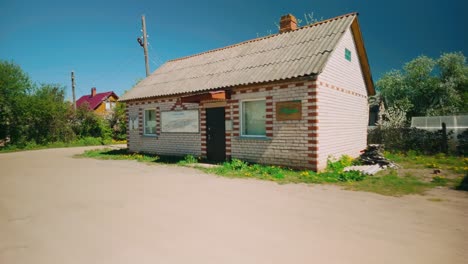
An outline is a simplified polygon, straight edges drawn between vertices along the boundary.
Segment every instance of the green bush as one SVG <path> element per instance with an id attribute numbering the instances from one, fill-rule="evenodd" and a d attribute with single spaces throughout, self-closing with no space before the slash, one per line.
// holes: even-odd
<path id="1" fill-rule="evenodd" d="M 110 139 L 112 138 L 112 131 L 109 124 L 106 120 L 89 109 L 88 103 L 84 103 L 77 109 L 74 115 L 72 122 L 72 127 L 75 134 L 80 138 L 93 137 L 95 138 Z"/>
<path id="2" fill-rule="evenodd" d="M 348 182 L 361 181 L 365 179 L 366 177 L 366 176 L 358 171 L 346 171 L 348 172 L 343 172 L 338 174 L 338 177 L 337 177 L 340 182 Z"/>
<path id="3" fill-rule="evenodd" d="M 415 128 L 405 127 L 402 128 L 376 128 L 368 130 L 368 144 L 384 144 L 386 150 L 396 152 L 401 151 L 405 152 L 412 151 L 415 153 L 434 154 L 439 153 L 444 151 L 443 146 L 448 143 L 444 141 L 442 130 L 432 132 L 430 131 Z M 453 132 L 449 132 L 447 136 L 449 140 Z"/>
<path id="4" fill-rule="evenodd" d="M 332 157 L 327 160 L 327 166 L 326 170 L 329 171 L 338 172 L 342 172 L 344 168 L 352 165 L 354 159 L 351 157 L 347 155 L 343 155 L 341 158 L 336 161 L 332 161 Z"/>
<path id="5" fill-rule="evenodd" d="M 229 162 L 227 162 L 223 163 L 223 166 L 229 169 L 236 171 L 244 170 L 248 168 L 249 164 L 241 160 L 237 159 L 233 159 Z"/>
<path id="6" fill-rule="evenodd" d="M 460 155 L 468 156 L 468 129 L 467 129 L 457 136 L 458 141 L 457 144 L 457 153 Z"/>
<path id="7" fill-rule="evenodd" d="M 458 190 L 468 191 L 468 173 L 466 173 L 466 174 L 459 184 L 456 187 L 457 191 Z"/>
<path id="8" fill-rule="evenodd" d="M 102 143 L 102 139 L 100 137 L 94 138 L 96 137 L 86 137 L 82 138 L 77 141 L 78 145 L 86 146 L 97 145 L 101 145 Z"/>
<path id="9" fill-rule="evenodd" d="M 186 155 L 183 160 L 179 161 L 178 163 L 182 165 L 191 164 L 193 164 L 198 163 L 198 159 L 195 156 L 191 155 Z"/>

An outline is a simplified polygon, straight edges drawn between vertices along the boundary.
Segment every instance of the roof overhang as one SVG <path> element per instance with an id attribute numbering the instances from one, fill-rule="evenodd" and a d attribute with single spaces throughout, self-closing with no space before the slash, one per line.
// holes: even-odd
<path id="1" fill-rule="evenodd" d="M 351 29 L 356 46 L 361 66 L 361 68 L 366 85 L 368 94 L 370 96 L 376 94 L 374 84 L 371 73 L 368 59 L 364 43 L 357 16 L 356 16 L 351 25 Z"/>

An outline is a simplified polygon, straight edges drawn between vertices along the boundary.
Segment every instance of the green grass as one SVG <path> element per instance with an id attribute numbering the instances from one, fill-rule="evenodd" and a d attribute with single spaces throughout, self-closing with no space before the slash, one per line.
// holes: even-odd
<path id="1" fill-rule="evenodd" d="M 0 153 L 5 153 L 21 151 L 30 150 L 35 150 L 53 148 L 65 148 L 69 147 L 92 146 L 106 145 L 115 144 L 125 144 L 127 141 L 117 141 L 109 139 L 104 139 L 92 137 L 87 137 L 79 139 L 69 142 L 55 142 L 44 144 L 37 144 L 33 142 L 29 142 L 25 144 L 20 146 L 12 145 L 8 145 L 4 147 L 0 147 Z"/>
<path id="2" fill-rule="evenodd" d="M 346 156 L 339 160 L 334 162 L 329 162 L 327 170 L 321 173 L 317 173 L 313 171 L 305 170 L 300 171 L 278 166 L 274 166 L 255 164 L 251 164 L 234 158 L 232 161 L 223 163 L 221 166 L 212 168 L 205 169 L 206 172 L 213 173 L 222 176 L 238 178 L 253 178 L 272 181 L 284 184 L 285 183 L 332 183 L 358 181 L 363 180 L 365 176 L 357 172 L 343 172 L 343 168 L 351 164 L 351 159 Z"/>
<path id="3" fill-rule="evenodd" d="M 408 175 L 402 177 L 397 175 L 396 171 L 393 171 L 388 174 L 378 177 L 369 177 L 363 181 L 350 183 L 345 185 L 345 189 L 360 191 L 372 192 L 384 195 L 391 196 L 400 196 L 410 194 L 421 194 L 430 188 L 436 186 L 433 184 L 424 182 L 420 180 L 416 177 Z"/>
<path id="4" fill-rule="evenodd" d="M 141 153 L 131 153 L 126 149 L 112 149 L 106 148 L 104 149 L 87 150 L 82 154 L 77 155 L 74 157 L 83 157 L 99 159 L 108 160 L 133 160 L 141 162 L 162 162 L 160 157 L 156 155 Z"/>
<path id="5" fill-rule="evenodd" d="M 181 165 L 185 165 L 194 164 L 198 163 L 198 159 L 195 156 L 191 155 L 186 155 L 182 160 L 178 161 L 178 164 Z"/>
<path id="6" fill-rule="evenodd" d="M 442 154 L 432 155 L 422 155 L 412 151 L 407 152 L 409 153 L 397 153 L 385 152 L 385 157 L 398 163 L 401 163 L 407 166 L 418 167 L 433 169 L 449 170 L 455 173 L 468 173 L 468 158 L 464 157 L 455 156 Z"/>
<path id="7" fill-rule="evenodd" d="M 426 182 L 415 176 L 407 173 L 405 176 L 399 176 L 397 170 L 388 170 L 383 172 L 376 176 L 366 176 L 356 172 L 343 172 L 343 168 L 354 163 L 351 158 L 345 156 L 338 160 L 333 162 L 329 161 L 327 168 L 324 172 L 317 173 L 309 170 L 294 170 L 289 168 L 248 163 L 237 159 L 221 164 L 218 166 L 207 168 L 196 166 L 195 167 L 209 173 L 231 178 L 251 178 L 276 182 L 280 184 L 295 183 L 322 184 L 337 184 L 349 190 L 363 191 L 376 193 L 389 196 L 400 196 L 410 194 L 422 194 L 427 190 L 436 186 L 466 186 L 467 179 L 463 184 L 463 177 L 461 176 L 456 179 L 448 179 L 443 176 L 437 175 L 432 178 L 432 182 Z M 190 154 L 184 157 L 162 156 L 140 153 L 131 153 L 126 149 L 113 150 L 111 149 L 98 149 L 96 150 L 89 150 L 77 156 L 90 158 L 120 160 L 135 160 L 140 162 L 153 163 L 175 164 L 183 166 L 194 165 L 200 160 Z M 400 159 L 400 162 L 408 162 L 416 166 L 421 163 L 411 163 L 413 159 L 405 156 L 395 155 L 394 159 Z M 447 157 L 453 163 L 460 164 L 455 162 L 453 158 Z M 424 159 L 431 159 L 431 157 L 424 157 Z"/>
<path id="8" fill-rule="evenodd" d="M 106 160 L 134 160 L 140 162 L 152 163 L 165 164 L 173 164 L 186 165 L 198 162 L 196 158 L 190 155 L 184 157 L 172 156 L 163 156 L 147 153 L 134 153 L 130 152 L 127 148 L 119 149 L 101 148 L 103 149 L 99 149 L 87 150 L 80 154 L 74 156 L 80 158 L 92 158 Z"/>

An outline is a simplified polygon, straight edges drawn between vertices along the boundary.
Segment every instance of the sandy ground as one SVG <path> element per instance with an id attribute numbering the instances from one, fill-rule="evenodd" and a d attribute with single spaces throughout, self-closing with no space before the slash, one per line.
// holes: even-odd
<path id="1" fill-rule="evenodd" d="M 85 148 L 56 149 L 0 154 L 0 263 L 10 264 L 25 263 L 81 263 L 275 263 L 468 263 L 468 193 L 445 190 L 434 190 L 424 196 L 387 197 L 370 193 L 345 191 L 333 186 L 293 184 L 283 185 L 255 180 L 229 179 L 205 174 L 194 169 L 172 166 L 150 165 L 129 161 L 110 161 L 72 158 L 72 154 L 81 153 Z M 443 198 L 442 202 L 428 201 L 434 197 Z"/>

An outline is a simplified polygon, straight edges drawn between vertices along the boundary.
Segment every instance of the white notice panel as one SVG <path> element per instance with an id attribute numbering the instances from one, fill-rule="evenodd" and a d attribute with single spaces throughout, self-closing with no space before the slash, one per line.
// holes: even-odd
<path id="1" fill-rule="evenodd" d="M 199 133 L 199 114 L 198 110 L 185 110 L 183 111 L 173 111 L 161 112 L 161 132 L 173 132 L 194 133 Z"/>

